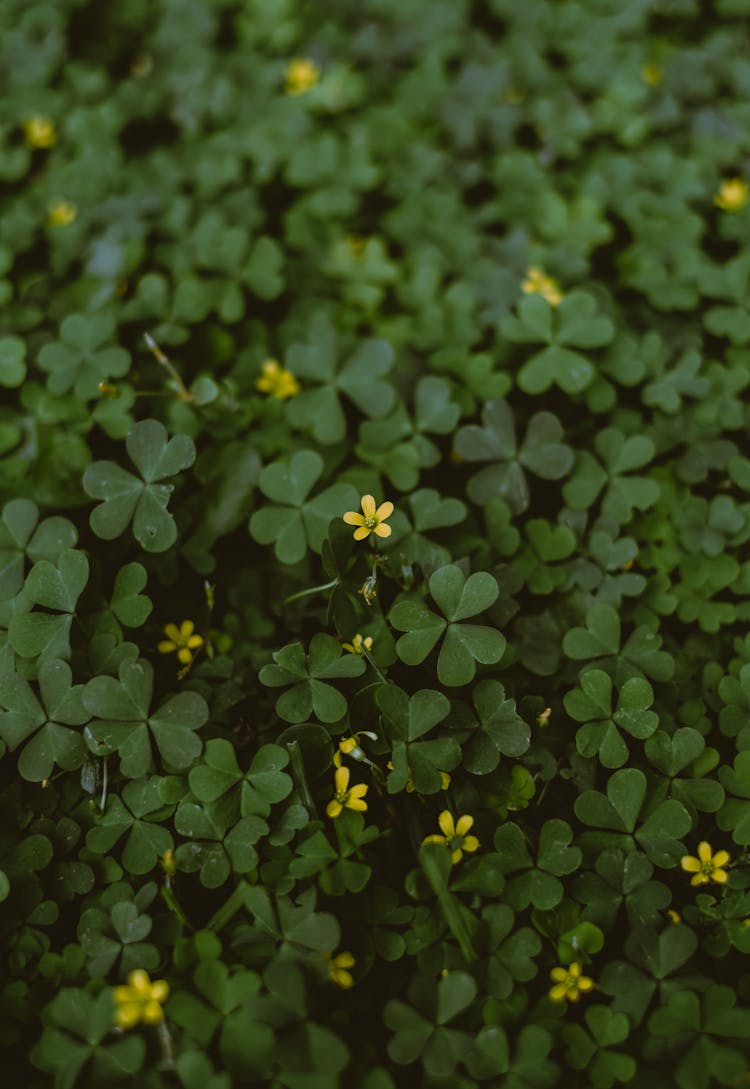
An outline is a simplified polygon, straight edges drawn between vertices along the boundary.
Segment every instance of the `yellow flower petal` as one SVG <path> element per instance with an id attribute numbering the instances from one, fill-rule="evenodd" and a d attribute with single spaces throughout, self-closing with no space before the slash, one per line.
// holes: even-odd
<path id="1" fill-rule="evenodd" d="M 116 1003 L 127 1003 L 132 1001 L 133 995 L 132 989 L 129 986 L 121 985 L 114 988 L 113 996 Z"/>
<path id="2" fill-rule="evenodd" d="M 549 998 L 555 1002 L 562 1002 L 566 999 L 567 988 L 562 982 L 552 987 L 549 991 Z"/>
<path id="3" fill-rule="evenodd" d="M 175 623 L 168 623 L 164 628 L 164 632 L 167 638 L 178 644 L 181 640 L 181 635 L 180 630 Z"/>
<path id="4" fill-rule="evenodd" d="M 698 857 L 702 862 L 710 862 L 712 857 L 712 850 L 710 844 L 706 841 L 701 841 L 698 845 L 697 851 Z"/>
<path id="5" fill-rule="evenodd" d="M 180 626 L 180 634 L 183 640 L 186 640 L 193 633 L 195 626 L 193 620 L 184 620 Z"/>
<path id="6" fill-rule="evenodd" d="M 359 798 L 364 797 L 368 790 L 368 785 L 364 783 L 360 783 L 355 785 L 350 789 L 349 794 L 350 798 Z"/>
<path id="7" fill-rule="evenodd" d="M 169 995 L 169 983 L 165 980 L 157 980 L 152 984 L 151 991 L 151 996 L 153 1000 L 160 1002 L 165 1002 Z"/>
<path id="8" fill-rule="evenodd" d="M 355 798 L 350 796 L 346 803 L 346 807 L 357 812 L 364 812 L 368 809 L 367 803 L 360 798 Z"/>
<path id="9" fill-rule="evenodd" d="M 351 952 L 345 951 L 336 956 L 333 961 L 333 964 L 338 968 L 347 968 L 355 966 L 355 959 Z"/>
<path id="10" fill-rule="evenodd" d="M 138 1022 L 140 1018 L 140 1006 L 136 1003 L 130 1003 L 119 1007 L 115 1013 L 115 1023 L 125 1030 L 134 1027 Z"/>
<path id="11" fill-rule="evenodd" d="M 474 818 L 469 815 L 463 815 L 458 820 L 455 827 L 455 834 L 458 836 L 465 836 L 474 824 Z"/>
<path id="12" fill-rule="evenodd" d="M 576 978 L 581 975 L 581 964 L 577 962 L 574 962 L 568 966 L 568 973 L 570 977 Z"/>
<path id="13" fill-rule="evenodd" d="M 709 878 L 706 874 L 702 873 L 697 873 L 691 879 L 691 886 L 696 887 L 705 884 L 709 883 Z"/>
<path id="14" fill-rule="evenodd" d="M 167 654 L 177 650 L 177 645 L 173 641 L 169 640 L 165 640 L 158 643 L 157 648 L 159 652 L 163 654 Z"/>
<path id="15" fill-rule="evenodd" d="M 468 852 L 475 852 L 479 848 L 480 844 L 478 838 L 470 834 L 469 836 L 465 837 L 462 845 L 464 850 Z"/>
<path id="16" fill-rule="evenodd" d="M 192 653 L 188 648 L 182 647 L 177 651 L 177 655 L 178 659 L 181 663 L 186 665 L 191 663 L 193 657 Z"/>
<path id="17" fill-rule="evenodd" d="M 364 516 L 357 512 L 350 511 L 345 513 L 343 516 L 343 520 L 349 525 L 362 526 L 364 525 Z"/>
<path id="18" fill-rule="evenodd" d="M 724 867 L 730 860 L 730 854 L 725 850 L 719 850 L 713 855 L 712 864 L 718 868 Z"/>
<path id="19" fill-rule="evenodd" d="M 355 530 L 353 536 L 355 540 L 362 540 L 367 538 L 373 530 L 363 526 Z"/>
<path id="20" fill-rule="evenodd" d="M 713 881 L 722 884 L 726 882 L 728 878 L 728 874 L 726 870 L 719 868 L 718 869 L 714 869 L 711 876 Z"/>
<path id="21" fill-rule="evenodd" d="M 439 814 L 438 823 L 443 833 L 447 838 L 451 838 L 456 834 L 453 815 L 452 815 L 449 810 L 444 810 Z"/>
<path id="22" fill-rule="evenodd" d="M 701 864 L 698 859 L 692 856 L 683 856 L 680 861 L 681 868 L 686 872 L 695 873 L 700 872 Z"/>
<path id="23" fill-rule="evenodd" d="M 432 834 L 427 836 L 423 839 L 422 844 L 436 844 L 443 845 L 447 843 L 446 837 L 442 836 L 438 834 Z"/>
<path id="24" fill-rule="evenodd" d="M 343 989 L 348 989 L 352 987 L 354 982 L 352 974 L 346 970 L 336 969 L 331 973 L 331 980 Z"/>
<path id="25" fill-rule="evenodd" d="M 581 976 L 577 983 L 578 989 L 583 992 L 590 992 L 595 986 L 593 979 L 589 977 Z"/>
<path id="26" fill-rule="evenodd" d="M 376 535 L 382 538 L 386 538 L 390 536 L 392 532 L 391 526 L 385 523 L 380 523 L 373 529 Z"/>
<path id="27" fill-rule="evenodd" d="M 136 991 L 142 993 L 146 993 L 150 985 L 150 978 L 147 972 L 142 969 L 137 969 L 130 972 L 127 978 L 128 984 Z"/>
<path id="28" fill-rule="evenodd" d="M 394 509 L 394 504 L 389 501 L 385 501 L 379 506 L 375 512 L 375 516 L 380 522 L 390 517 Z"/>
<path id="29" fill-rule="evenodd" d="M 463 854 L 462 850 L 459 848 L 453 851 L 451 855 L 451 860 L 454 865 L 461 861 Z"/>
<path id="30" fill-rule="evenodd" d="M 202 646 L 204 641 L 202 636 L 196 634 L 189 637 L 187 641 L 187 647 L 191 649 L 195 649 Z"/>
<path id="31" fill-rule="evenodd" d="M 337 793 L 342 793 L 346 791 L 348 787 L 350 776 L 350 771 L 348 767 L 342 766 L 335 771 L 335 786 Z"/>
<path id="32" fill-rule="evenodd" d="M 163 1019 L 164 1015 L 163 1009 L 159 1002 L 155 1001 L 149 1001 L 143 1008 L 142 1018 L 145 1023 L 152 1024 L 157 1023 Z"/>
<path id="33" fill-rule="evenodd" d="M 374 497 L 368 494 L 361 497 L 361 508 L 366 519 L 375 516 L 376 510 L 376 503 Z"/>
<path id="34" fill-rule="evenodd" d="M 566 969 L 562 967 L 555 967 L 550 972 L 550 977 L 553 981 L 560 982 L 565 982 L 568 976 L 568 973 Z"/>
<path id="35" fill-rule="evenodd" d="M 327 815 L 332 818 L 337 818 L 341 813 L 343 809 L 342 804 L 335 799 L 333 799 L 327 804 L 326 811 Z"/>

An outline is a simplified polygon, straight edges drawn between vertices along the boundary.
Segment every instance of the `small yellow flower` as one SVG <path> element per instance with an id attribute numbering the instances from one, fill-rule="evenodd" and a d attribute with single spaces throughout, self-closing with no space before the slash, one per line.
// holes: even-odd
<path id="1" fill-rule="evenodd" d="M 33 115 L 26 120 L 23 125 L 25 139 L 28 146 L 35 149 L 49 149 L 56 143 L 56 132 L 54 122 L 49 118 L 38 115 Z"/>
<path id="2" fill-rule="evenodd" d="M 169 994 L 169 984 L 164 980 L 151 981 L 148 973 L 141 968 L 129 973 L 127 985 L 119 986 L 114 989 L 115 1013 L 115 1024 L 124 1029 L 134 1028 L 138 1023 L 155 1024 L 164 1019 L 163 1005 Z"/>
<path id="3" fill-rule="evenodd" d="M 376 508 L 375 498 L 371 495 L 363 495 L 361 499 L 362 514 L 351 511 L 344 514 L 343 519 L 347 524 L 357 526 L 353 535 L 355 540 L 362 540 L 366 538 L 373 532 L 380 537 L 387 538 L 392 534 L 392 528 L 384 522 L 393 514 L 394 504 L 388 500 Z"/>
<path id="4" fill-rule="evenodd" d="M 267 359 L 262 365 L 262 375 L 256 380 L 256 388 L 260 391 L 268 394 L 280 400 L 284 400 L 298 394 L 301 388 L 296 376 L 289 371 L 281 367 L 276 359 Z"/>
<path id="5" fill-rule="evenodd" d="M 373 639 L 371 636 L 363 637 L 360 633 L 356 633 L 353 638 L 351 643 L 342 643 L 343 649 L 352 654 L 360 656 L 364 655 L 365 650 L 370 651 L 373 645 Z"/>
<path id="6" fill-rule="evenodd" d="M 71 202 L 64 200 L 57 200 L 48 207 L 47 221 L 48 227 L 64 227 L 70 225 L 77 218 L 77 210 L 76 205 Z"/>
<path id="7" fill-rule="evenodd" d="M 202 646 L 204 642 L 203 637 L 194 633 L 195 624 L 190 620 L 184 620 L 179 627 L 173 623 L 167 624 L 164 628 L 164 633 L 168 639 L 159 642 L 157 650 L 161 653 L 166 654 L 176 652 L 179 662 L 187 666 L 193 661 L 193 651 Z"/>
<path id="8" fill-rule="evenodd" d="M 352 974 L 349 970 L 355 965 L 355 958 L 349 951 L 338 954 L 334 957 L 330 954 L 324 954 L 329 962 L 329 977 L 332 982 L 343 989 L 347 989 L 351 988 L 354 982 Z"/>
<path id="9" fill-rule="evenodd" d="M 443 835 L 436 834 L 427 836 L 423 841 L 423 845 L 432 843 L 439 844 L 444 844 L 451 849 L 451 863 L 457 863 L 463 858 L 463 851 L 474 852 L 479 848 L 480 844 L 476 836 L 468 834 L 474 823 L 474 817 L 467 815 L 462 815 L 454 824 L 454 819 L 449 810 L 444 810 L 439 814 L 438 821 Z"/>
<path id="10" fill-rule="evenodd" d="M 674 909 L 668 909 L 666 914 L 671 923 L 675 925 L 682 923 L 682 918 L 679 912 Z"/>
<path id="11" fill-rule="evenodd" d="M 538 725 L 543 728 L 547 726 L 549 722 L 551 715 L 551 707 L 547 707 L 538 715 L 536 720 Z"/>
<path id="12" fill-rule="evenodd" d="M 714 197 L 714 204 L 724 211 L 733 212 L 741 210 L 747 202 L 750 194 L 747 182 L 741 178 L 735 177 L 728 179 L 724 179 Z"/>
<path id="13" fill-rule="evenodd" d="M 651 86 L 657 86 L 662 82 L 663 74 L 661 67 L 653 62 L 645 62 L 641 68 L 641 75 L 645 83 Z"/>
<path id="14" fill-rule="evenodd" d="M 167 876 L 172 877 L 177 871 L 177 865 L 173 850 L 169 849 L 160 857 L 160 863 L 162 868 Z"/>
<path id="15" fill-rule="evenodd" d="M 287 95 L 295 96 L 308 92 L 316 86 L 320 78 L 320 69 L 310 58 L 295 58 L 289 62 L 285 71 L 285 90 Z"/>
<path id="16" fill-rule="evenodd" d="M 556 967 L 551 970 L 550 976 L 554 983 L 549 992 L 549 998 L 556 1003 L 566 1001 L 575 1002 L 579 1001 L 581 994 L 589 992 L 595 987 L 594 979 L 582 975 L 582 966 L 580 962 L 575 962 L 567 966 Z"/>
<path id="17" fill-rule="evenodd" d="M 680 863 L 683 870 L 694 875 L 691 879 L 691 886 L 698 886 L 712 882 L 725 884 L 729 876 L 724 868 L 730 861 L 730 854 L 725 850 L 719 850 L 714 854 L 709 843 L 702 840 L 698 845 L 697 852 L 697 857 L 686 855 L 681 858 Z"/>
<path id="18" fill-rule="evenodd" d="M 367 810 L 367 804 L 363 799 L 369 787 L 361 782 L 349 788 L 350 770 L 347 766 L 337 767 L 335 774 L 335 792 L 334 797 L 328 804 L 326 808 L 327 815 L 334 819 L 340 815 L 344 808 L 362 812 Z"/>
<path id="19" fill-rule="evenodd" d="M 563 296 L 559 285 L 555 279 L 547 275 L 538 266 L 533 266 L 528 269 L 526 277 L 522 283 L 522 291 L 526 294 L 540 294 L 551 306 L 556 307 L 561 303 Z"/>

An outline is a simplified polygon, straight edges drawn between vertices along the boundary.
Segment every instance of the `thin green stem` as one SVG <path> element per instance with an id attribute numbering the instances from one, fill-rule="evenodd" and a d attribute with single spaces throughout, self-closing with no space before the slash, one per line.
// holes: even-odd
<path id="1" fill-rule="evenodd" d="M 303 597 L 328 590 L 334 588 L 338 583 L 338 577 L 327 583 L 297 592 L 284 599 L 283 605 L 286 605 Z"/>

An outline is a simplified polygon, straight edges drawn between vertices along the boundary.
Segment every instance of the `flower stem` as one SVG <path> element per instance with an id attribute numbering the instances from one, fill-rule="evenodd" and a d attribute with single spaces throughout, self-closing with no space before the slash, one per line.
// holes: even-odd
<path id="1" fill-rule="evenodd" d="M 334 588 L 338 583 L 338 577 L 327 583 L 297 592 L 284 599 L 283 605 L 286 605 L 305 596 L 307 596 Z"/>

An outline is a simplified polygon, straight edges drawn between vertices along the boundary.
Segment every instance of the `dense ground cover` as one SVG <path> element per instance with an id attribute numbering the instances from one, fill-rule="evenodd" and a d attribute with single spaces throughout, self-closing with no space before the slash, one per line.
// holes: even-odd
<path id="1" fill-rule="evenodd" d="M 0 388 L 0 1040 L 25 1086 L 340 1089 L 737 1086 L 750 1085 L 750 460 L 748 456 L 750 156 L 748 0 L 337 0 L 319 4 L 290 0 L 4 0 L 0 5 Z"/>

